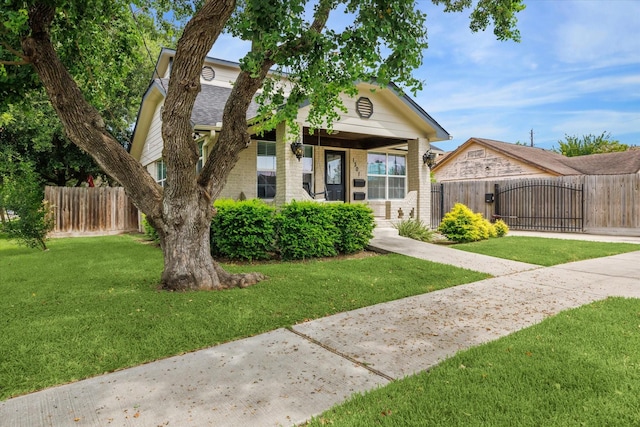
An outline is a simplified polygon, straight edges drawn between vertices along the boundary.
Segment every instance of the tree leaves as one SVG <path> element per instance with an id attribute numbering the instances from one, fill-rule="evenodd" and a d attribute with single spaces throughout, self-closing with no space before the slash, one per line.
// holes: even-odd
<path id="1" fill-rule="evenodd" d="M 600 136 L 591 134 L 580 137 L 565 135 L 565 141 L 558 141 L 559 147 L 552 150 L 565 156 L 570 157 L 594 154 L 627 151 L 630 147 L 625 144 L 621 144 L 619 141 L 611 139 L 611 135 L 607 132 L 603 132 Z"/>

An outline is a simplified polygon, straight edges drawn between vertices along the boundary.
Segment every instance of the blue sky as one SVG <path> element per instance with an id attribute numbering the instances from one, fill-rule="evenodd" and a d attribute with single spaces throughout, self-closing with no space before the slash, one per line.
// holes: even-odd
<path id="1" fill-rule="evenodd" d="M 441 8 L 423 0 L 418 3 L 427 14 L 429 48 L 425 51 L 423 66 L 414 72 L 417 77 L 425 81 L 424 89 L 413 98 L 453 136 L 453 140 L 434 144 L 445 150 L 453 150 L 472 136 L 511 142 L 530 143 L 530 132 L 533 128 L 534 146 L 551 149 L 567 135 L 578 136 L 610 132 L 612 138 L 629 145 L 640 145 L 640 0 L 528 0 L 526 9 L 518 15 L 518 26 L 522 39 L 520 43 L 497 41 L 491 29 L 483 33 L 472 33 L 468 27 L 468 13 L 444 14 Z M 246 44 L 223 35 L 211 51 L 211 56 L 237 61 L 247 48 Z"/>

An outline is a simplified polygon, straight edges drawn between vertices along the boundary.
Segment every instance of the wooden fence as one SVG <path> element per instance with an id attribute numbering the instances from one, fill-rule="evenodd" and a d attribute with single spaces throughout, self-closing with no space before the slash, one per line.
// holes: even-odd
<path id="1" fill-rule="evenodd" d="M 45 187 L 45 200 L 51 207 L 54 213 L 55 225 L 50 235 L 53 237 L 91 235 L 102 235 L 115 234 L 134 231 L 138 231 L 138 211 L 125 193 L 123 188 L 119 187 L 74 188 L 69 187 Z"/>
<path id="2" fill-rule="evenodd" d="M 640 174 L 622 175 L 571 176 L 539 179 L 556 185 L 581 186 L 583 199 L 582 226 L 578 231 L 592 233 L 630 235 L 640 235 Z M 538 180 L 526 180 L 500 180 L 448 182 L 432 184 L 432 223 L 435 227 L 440 221 L 443 214 L 447 212 L 458 202 L 465 204 L 474 211 L 482 213 L 485 218 L 492 218 L 496 213 L 495 193 L 497 184 L 502 189 L 520 182 L 534 182 Z M 553 197 L 537 196 L 538 204 L 545 204 L 548 211 L 558 211 L 557 206 L 575 206 L 576 200 L 558 200 L 557 192 L 553 192 Z M 566 198 L 576 198 L 575 192 L 567 192 Z M 487 202 L 488 195 L 493 195 L 495 201 Z"/>

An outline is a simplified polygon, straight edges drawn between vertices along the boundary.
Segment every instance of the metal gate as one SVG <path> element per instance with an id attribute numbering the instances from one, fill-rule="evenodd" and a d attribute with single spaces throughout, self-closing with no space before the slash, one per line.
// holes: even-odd
<path id="1" fill-rule="evenodd" d="M 504 185 L 495 184 L 495 211 L 494 218 L 501 219 L 507 223 L 510 228 L 518 230 L 563 231 L 582 232 L 584 227 L 584 191 L 583 184 L 564 184 L 543 180 L 536 180 Z"/>

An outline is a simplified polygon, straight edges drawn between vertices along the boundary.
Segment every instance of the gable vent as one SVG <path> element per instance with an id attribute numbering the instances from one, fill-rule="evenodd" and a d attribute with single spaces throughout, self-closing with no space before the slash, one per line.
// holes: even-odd
<path id="1" fill-rule="evenodd" d="M 209 81 L 213 80 L 215 76 L 215 72 L 212 67 L 208 66 L 204 66 L 201 71 L 201 75 L 204 80 Z"/>
<path id="2" fill-rule="evenodd" d="M 371 117 L 373 113 L 373 105 L 369 98 L 365 97 L 360 97 L 356 102 L 356 111 L 361 118 L 367 119 Z"/>

